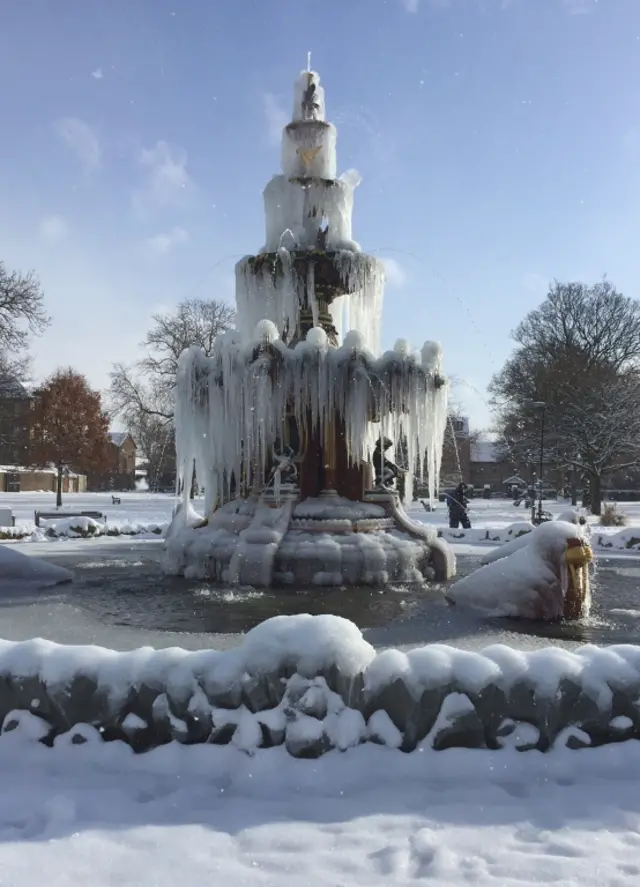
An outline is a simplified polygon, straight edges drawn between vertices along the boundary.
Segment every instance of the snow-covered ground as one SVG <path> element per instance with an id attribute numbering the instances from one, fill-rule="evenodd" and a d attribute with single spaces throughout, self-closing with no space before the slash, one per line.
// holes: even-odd
<path id="1" fill-rule="evenodd" d="M 632 887 L 640 876 L 640 742 L 575 751 L 558 748 L 549 753 L 502 751 L 416 751 L 408 755 L 370 745 L 310 761 L 293 760 L 282 748 L 258 751 L 253 757 L 229 747 L 171 745 L 137 758 L 120 744 L 44 748 L 8 733 L 0 738 L 0 883 L 9 887 L 36 887 L 45 878 L 52 887 L 66 887 L 77 880 L 94 886 L 173 887 L 178 881 L 266 887 L 373 887 L 429 883 L 437 887 L 472 884 L 482 887 L 524 887 L 552 883 L 564 887 Z M 110 521 L 160 523 L 170 519 L 173 497 L 123 493 L 121 506 L 113 506 L 109 495 L 65 496 L 65 508 L 104 510 Z M 90 557 L 99 548 L 103 557 L 120 557 L 121 538 L 34 543 L 22 550 L 45 557 L 54 549 Z M 474 528 L 502 530 L 525 515 L 506 501 L 473 501 L 470 514 Z M 45 494 L 1 495 L 0 505 L 10 505 L 20 521 L 32 521 L 35 509 L 51 508 L 52 497 Z M 439 527 L 447 525 L 444 505 L 429 515 L 419 506 L 410 508 L 414 517 Z M 454 539 L 458 553 L 488 549 L 494 542 Z M 640 528 L 640 503 L 619 506 Z M 143 553 L 159 544 L 135 539 L 125 544 Z M 46 597 L 47 624 L 54 618 L 55 600 Z M 164 643 L 183 643 L 190 637 L 165 634 Z M 85 617 L 84 642 L 92 640 L 93 623 Z M 205 636 L 193 636 L 194 646 L 207 646 Z M 566 506 L 554 503 L 549 509 L 557 513 Z"/>
<path id="2" fill-rule="evenodd" d="M 127 523 L 161 524 L 170 521 L 175 498 L 173 495 L 142 493 L 116 493 L 115 496 L 121 500 L 121 504 L 113 505 L 111 493 L 63 494 L 63 512 L 94 510 L 105 514 L 110 524 Z M 0 507 L 11 508 L 16 519 L 16 525 L 33 529 L 36 511 L 55 511 L 55 493 L 0 493 Z M 196 507 L 203 501 L 196 500 Z"/>
<path id="3" fill-rule="evenodd" d="M 84 536 L 100 537 L 101 543 L 106 543 L 109 537 L 104 533 L 125 534 L 140 542 L 162 536 L 171 519 L 175 502 L 173 495 L 134 492 L 117 494 L 121 501 L 114 505 L 110 493 L 68 494 L 64 496 L 63 511 L 99 511 L 106 516 L 106 524 L 98 524 L 87 519 L 59 519 L 44 525 L 39 532 L 35 530 L 34 519 L 35 511 L 55 511 L 55 496 L 49 493 L 0 494 L 0 507 L 11 507 L 16 519 L 15 533 L 23 538 L 14 540 L 32 543 L 66 542 L 78 536 L 73 528 L 84 522 Z M 497 499 L 490 500 L 474 499 L 469 506 L 472 530 L 449 530 L 447 510 L 443 503 L 438 503 L 435 511 L 428 514 L 420 503 L 408 503 L 406 509 L 413 519 L 439 529 L 458 554 L 475 555 L 486 551 L 488 546 L 508 541 L 528 519 L 528 513 L 521 507 L 515 508 L 511 500 Z M 628 517 L 628 526 L 623 529 L 598 527 L 596 518 L 588 517 L 593 531 L 592 544 L 595 550 L 612 549 L 632 556 L 640 553 L 640 502 L 619 503 L 618 509 Z M 545 508 L 556 517 L 569 507 L 567 502 L 545 502 Z M 202 514 L 204 503 L 201 497 L 194 502 L 195 511 Z"/>
<path id="4" fill-rule="evenodd" d="M 640 876 L 640 742 L 633 741 L 592 750 L 557 749 L 545 755 L 510 751 L 418 751 L 408 754 L 368 745 L 344 753 L 332 752 L 317 761 L 295 761 L 281 748 L 259 752 L 253 758 L 229 747 L 171 745 L 137 758 L 120 744 L 47 748 L 18 744 L 9 733 L 0 740 L 0 880 L 8 887 L 39 887 L 44 880 L 53 887 L 82 883 L 97 887 L 173 887 L 177 883 L 262 887 L 385 887 L 422 883 L 440 887 L 531 887 L 554 883 L 560 887 L 632 887 Z"/>
<path id="5" fill-rule="evenodd" d="M 94 510 L 102 512 L 111 526 L 130 524 L 159 525 L 168 523 L 171 519 L 175 499 L 174 495 L 132 492 L 115 494 L 121 499 L 120 504 L 113 504 L 111 493 L 64 494 L 62 512 Z M 516 522 L 525 522 L 529 513 L 521 506 L 516 508 L 510 499 L 475 499 L 470 502 L 469 510 L 473 531 L 501 530 Z M 0 507 L 10 507 L 16 518 L 16 525 L 26 529 L 33 529 L 35 511 L 55 511 L 55 495 L 51 493 L 0 493 Z M 429 514 L 419 502 L 406 504 L 405 509 L 415 519 L 438 528 L 448 529 L 448 518 L 445 503 L 437 503 L 435 511 Z M 618 502 L 618 510 L 628 516 L 630 527 L 640 527 L 640 502 Z M 570 507 L 565 500 L 544 502 L 545 509 L 556 516 Z M 468 541 L 483 541 L 483 532 L 473 532 Z M 203 499 L 199 498 L 194 501 L 196 511 L 203 513 Z M 615 528 L 598 528 L 598 532 L 607 534 L 618 532 Z M 589 523 L 595 528 L 598 518 L 589 517 Z"/>

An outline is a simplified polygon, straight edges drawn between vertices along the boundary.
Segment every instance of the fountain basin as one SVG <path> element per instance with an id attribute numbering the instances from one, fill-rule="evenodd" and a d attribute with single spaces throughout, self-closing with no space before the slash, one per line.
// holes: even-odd
<path id="1" fill-rule="evenodd" d="M 435 531 L 412 521 L 404 512 L 395 493 L 384 491 L 370 492 L 371 501 L 357 502 L 345 499 L 329 490 L 320 496 L 297 503 L 290 498 L 281 503 L 264 496 L 252 500 L 236 499 L 219 508 L 205 523 L 194 524 L 182 510 L 177 513 L 165 540 L 163 566 L 168 574 L 258 587 L 281 586 L 383 586 L 390 582 L 408 584 L 450 579 L 455 573 L 455 559 L 446 543 L 439 539 Z"/>

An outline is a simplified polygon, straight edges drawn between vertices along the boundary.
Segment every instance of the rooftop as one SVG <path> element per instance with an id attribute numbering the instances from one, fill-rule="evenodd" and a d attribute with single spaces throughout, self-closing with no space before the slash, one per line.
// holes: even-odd
<path id="1" fill-rule="evenodd" d="M 0 378 L 0 398 L 25 399 L 29 398 L 29 393 L 25 386 L 17 379 L 13 377 Z"/>
<path id="2" fill-rule="evenodd" d="M 119 447 L 122 446 L 126 439 L 130 437 L 130 433 L 126 432 L 108 431 L 108 437 L 112 443 Z"/>

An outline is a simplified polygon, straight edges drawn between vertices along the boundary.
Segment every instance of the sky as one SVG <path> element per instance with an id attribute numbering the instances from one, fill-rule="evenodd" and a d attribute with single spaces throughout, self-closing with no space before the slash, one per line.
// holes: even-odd
<path id="1" fill-rule="evenodd" d="M 596 282 L 605 273 L 627 296 L 639 296 L 640 264 L 640 0 L 315 0 L 4 0 L 0 5 L 0 259 L 10 268 L 37 270 L 53 324 L 33 345 L 35 380 L 69 364 L 86 375 L 95 387 L 106 390 L 113 362 L 134 363 L 154 312 L 169 310 L 186 297 L 234 300 L 233 263 L 264 245 L 262 188 L 279 169 L 279 135 L 291 112 L 293 83 L 310 52 L 326 92 L 328 118 L 337 125 L 339 171 L 356 167 L 364 179 L 356 192 L 353 235 L 365 249 L 387 262 L 383 346 L 405 336 L 418 348 L 427 339 L 441 340 L 455 398 L 477 430 L 491 426 L 486 386 L 511 352 L 510 330 L 544 298 L 550 279 Z"/>

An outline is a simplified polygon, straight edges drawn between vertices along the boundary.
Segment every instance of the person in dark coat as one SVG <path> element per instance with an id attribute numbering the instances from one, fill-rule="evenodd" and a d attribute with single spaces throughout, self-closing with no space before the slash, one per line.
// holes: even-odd
<path id="1" fill-rule="evenodd" d="M 456 530 L 461 524 L 463 529 L 470 529 L 471 525 L 467 508 L 468 504 L 467 487 L 462 481 L 456 488 L 453 493 L 447 495 L 447 505 L 449 513 L 449 527 Z"/>

